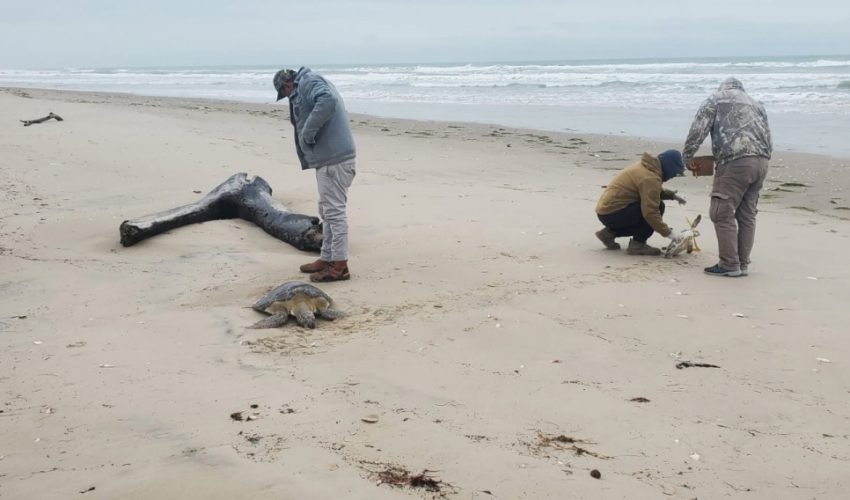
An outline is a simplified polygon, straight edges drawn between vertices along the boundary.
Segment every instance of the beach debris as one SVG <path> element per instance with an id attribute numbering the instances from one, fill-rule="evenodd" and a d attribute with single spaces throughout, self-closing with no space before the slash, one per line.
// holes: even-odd
<path id="1" fill-rule="evenodd" d="M 721 367 L 713 364 L 703 363 L 695 363 L 688 361 L 683 361 L 676 364 L 676 369 L 680 369 L 692 367 L 709 368 L 721 368 Z"/>
<path id="2" fill-rule="evenodd" d="M 256 444 L 260 442 L 262 440 L 263 436 L 258 434 L 245 434 L 241 431 L 240 430 L 239 435 L 243 436 L 246 441 L 252 444 Z"/>
<path id="3" fill-rule="evenodd" d="M 361 420 L 362 421 L 366 423 L 371 423 L 369 424 L 377 423 L 379 420 L 379 416 L 375 414 L 370 414 L 362 417 Z"/>
<path id="4" fill-rule="evenodd" d="M 80 494 L 84 494 L 95 490 L 97 488 L 94 486 L 92 486 L 88 488 L 79 492 Z"/>
<path id="5" fill-rule="evenodd" d="M 646 403 L 650 402 L 651 401 L 647 398 L 643 397 L 635 397 L 630 399 L 631 402 Z"/>
<path id="6" fill-rule="evenodd" d="M 138 218 L 122 221 L 119 230 L 121 244 L 126 247 L 131 246 L 143 240 L 185 225 L 215 220 L 239 218 L 254 223 L 270 235 L 287 243 L 302 251 L 319 251 L 322 243 L 322 226 L 318 217 L 294 213 L 272 197 L 272 189 L 263 178 L 256 176 L 249 178 L 245 172 L 235 174 L 211 191 L 197 202 Z"/>
<path id="7" fill-rule="evenodd" d="M 689 319 L 689 316 L 687 315 L 681 314 L 676 316 L 679 318 L 684 319 Z"/>
<path id="8" fill-rule="evenodd" d="M 325 292 L 313 285 L 299 281 L 288 281 L 268 292 L 251 307 L 256 311 L 269 314 L 270 316 L 253 324 L 248 328 L 274 328 L 282 326 L 287 322 L 290 316 L 295 318 L 299 325 L 306 328 L 316 328 L 316 317 L 328 320 L 333 320 L 342 316 L 342 312 L 332 308 L 333 301 Z"/>
<path id="9" fill-rule="evenodd" d="M 34 343 L 32 344 L 37 345 L 42 345 L 43 343 L 42 341 L 38 340 L 32 342 Z"/>
<path id="10" fill-rule="evenodd" d="M 746 316 L 745 314 L 741 313 L 733 313 L 732 316 L 740 318 L 745 318 Z"/>
<path id="11" fill-rule="evenodd" d="M 115 365 L 107 363 L 103 363 L 98 366 L 101 368 L 114 368 L 115 366 Z"/>
<path id="12" fill-rule="evenodd" d="M 65 121 L 62 117 L 52 112 L 50 112 L 47 116 L 31 120 L 20 120 L 25 127 L 35 124 L 41 123 L 47 121 L 51 119 L 55 119 L 57 121 Z"/>
<path id="13" fill-rule="evenodd" d="M 698 214 L 692 222 L 689 218 L 685 218 L 688 227 L 680 232 L 680 239 L 676 242 L 669 245 L 665 248 L 664 257 L 671 258 L 680 254 L 685 250 L 688 254 L 701 251 L 696 241 L 696 237 L 700 234 L 696 227 L 701 220 L 701 214 Z"/>
<path id="14" fill-rule="evenodd" d="M 247 410 L 240 411 L 234 412 L 230 414 L 230 418 L 235 421 L 251 421 L 255 420 L 259 418 L 259 413 L 251 412 Z"/>
<path id="15" fill-rule="evenodd" d="M 695 461 L 699 461 L 701 457 L 698 453 L 694 453 L 690 455 L 690 458 L 694 460 Z"/>
<path id="16" fill-rule="evenodd" d="M 577 444 L 596 444 L 591 441 L 564 435 L 565 434 L 553 435 L 544 433 L 541 431 L 537 431 L 537 442 L 529 444 L 529 448 L 534 452 L 538 453 L 542 452 L 543 448 L 550 448 L 561 451 L 573 451 L 577 456 L 586 455 L 601 459 L 609 459 L 610 457 L 590 450 Z"/>
<path id="17" fill-rule="evenodd" d="M 818 278 L 813 276 L 809 276 L 808 278 L 807 276 L 807 279 L 816 281 L 817 279 L 818 281 Z"/>
<path id="18" fill-rule="evenodd" d="M 413 488 L 423 488 L 428 491 L 435 492 L 440 492 L 440 480 L 436 479 L 429 474 L 435 471 L 424 470 L 418 474 L 411 474 L 407 471 L 399 468 L 391 468 L 379 474 L 379 481 L 383 484 L 389 484 L 393 486 L 409 486 Z"/>
<path id="19" fill-rule="evenodd" d="M 595 478 L 596 479 L 600 479 L 601 477 L 601 473 L 600 471 L 596 469 L 592 469 L 590 472 L 591 477 Z"/>
<path id="20" fill-rule="evenodd" d="M 66 348 L 75 348 L 82 347 L 86 345 L 86 341 L 76 341 L 66 345 Z"/>
<path id="21" fill-rule="evenodd" d="M 823 363 L 831 363 L 830 359 L 819 357 L 815 359 L 817 360 L 816 361 Z"/>
<path id="22" fill-rule="evenodd" d="M 405 487 L 422 489 L 431 493 L 438 493 L 441 498 L 444 494 L 456 492 L 454 486 L 439 479 L 434 476 L 435 470 L 423 469 L 421 473 L 415 474 L 412 473 L 404 467 L 397 465 L 363 460 L 359 462 L 361 467 L 367 471 L 376 482 L 378 486 L 383 485 L 387 485 L 398 488 L 405 488 Z"/>

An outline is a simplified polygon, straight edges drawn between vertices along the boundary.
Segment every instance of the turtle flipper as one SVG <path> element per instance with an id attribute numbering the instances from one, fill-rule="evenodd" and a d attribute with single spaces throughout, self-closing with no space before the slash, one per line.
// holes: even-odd
<path id="1" fill-rule="evenodd" d="M 341 310 L 327 308 L 327 309 L 317 311 L 317 316 L 323 319 L 328 320 L 334 320 L 342 317 L 345 315 Z"/>
<path id="2" fill-rule="evenodd" d="M 253 329 L 274 328 L 282 326 L 286 323 L 289 317 L 289 313 L 284 311 L 273 315 L 269 317 L 259 321 L 248 327 Z"/>
<path id="3" fill-rule="evenodd" d="M 695 229 L 698 224 L 700 223 L 701 219 L 701 214 L 698 214 L 694 220 L 692 222 L 688 220 L 688 222 L 691 228 L 694 229 Z"/>

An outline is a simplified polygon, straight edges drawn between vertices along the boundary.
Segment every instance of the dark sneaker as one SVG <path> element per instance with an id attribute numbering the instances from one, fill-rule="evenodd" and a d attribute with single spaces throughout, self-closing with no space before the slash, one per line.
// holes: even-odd
<path id="1" fill-rule="evenodd" d="M 644 242 L 640 242 L 636 240 L 631 239 L 627 248 L 627 254 L 632 255 L 657 256 L 661 254 L 661 250 L 657 248 L 653 247 L 649 245 Z"/>
<path id="2" fill-rule="evenodd" d="M 729 270 L 722 267 L 718 264 L 704 269 L 704 272 L 709 275 L 716 276 L 735 277 L 739 277 L 743 276 L 742 271 L 738 270 Z"/>
<path id="3" fill-rule="evenodd" d="M 622 247 L 617 243 L 615 241 L 616 236 L 613 231 L 606 227 L 599 231 L 595 233 L 596 237 L 604 244 L 607 249 L 616 250 Z"/>

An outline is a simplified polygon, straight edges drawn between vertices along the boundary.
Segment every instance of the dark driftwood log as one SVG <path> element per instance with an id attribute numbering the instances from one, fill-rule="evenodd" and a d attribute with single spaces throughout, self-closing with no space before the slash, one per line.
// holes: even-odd
<path id="1" fill-rule="evenodd" d="M 33 124 L 40 123 L 44 122 L 52 118 L 58 121 L 63 121 L 63 118 L 51 112 L 47 116 L 40 118 L 32 120 L 20 120 L 24 126 L 29 126 Z"/>
<path id="2" fill-rule="evenodd" d="M 246 173 L 236 173 L 197 202 L 136 219 L 124 221 L 120 227 L 121 245 L 131 246 L 145 239 L 184 225 L 222 219 L 239 218 L 255 223 L 269 234 L 304 251 L 319 251 L 322 243 L 322 227 L 317 217 L 294 213 L 271 197 L 272 190 L 265 180 L 257 176 L 249 179 Z"/>

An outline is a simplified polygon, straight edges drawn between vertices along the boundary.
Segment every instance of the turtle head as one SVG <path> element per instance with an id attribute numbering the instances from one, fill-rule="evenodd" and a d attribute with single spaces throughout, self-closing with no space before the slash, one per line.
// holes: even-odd
<path id="1" fill-rule="evenodd" d="M 314 329 L 316 325 L 316 319 L 312 308 L 305 302 L 302 302 L 297 305 L 291 313 L 295 318 L 298 324 L 306 328 Z"/>

